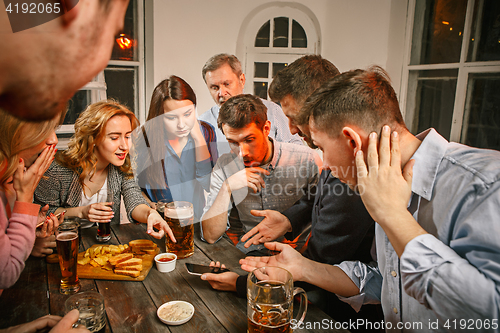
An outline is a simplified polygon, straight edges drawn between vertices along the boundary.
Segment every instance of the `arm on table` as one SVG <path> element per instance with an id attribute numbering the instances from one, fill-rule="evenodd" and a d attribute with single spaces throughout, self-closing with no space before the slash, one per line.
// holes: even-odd
<path id="1" fill-rule="evenodd" d="M 350 297 L 359 294 L 360 290 L 352 280 L 339 267 L 320 263 L 310 260 L 304 257 L 298 252 L 288 245 L 280 243 L 275 242 L 264 244 L 267 248 L 273 251 L 280 251 L 278 255 L 270 257 L 248 257 L 240 260 L 241 268 L 246 271 L 250 272 L 257 267 L 272 266 L 278 266 L 286 269 L 292 274 L 294 281 L 304 281 L 344 297 Z"/>

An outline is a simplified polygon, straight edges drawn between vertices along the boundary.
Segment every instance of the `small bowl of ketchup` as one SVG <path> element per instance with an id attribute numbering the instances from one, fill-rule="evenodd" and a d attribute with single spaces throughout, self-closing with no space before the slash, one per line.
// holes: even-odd
<path id="1" fill-rule="evenodd" d="M 156 268 L 157 266 L 158 271 L 164 273 L 173 271 L 175 269 L 177 256 L 175 254 L 171 253 L 163 253 L 155 256 Z"/>

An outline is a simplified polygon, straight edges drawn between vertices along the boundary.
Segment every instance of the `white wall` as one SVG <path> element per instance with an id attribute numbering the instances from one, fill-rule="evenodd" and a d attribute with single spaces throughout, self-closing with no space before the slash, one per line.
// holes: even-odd
<path id="1" fill-rule="evenodd" d="M 195 90 L 198 100 L 198 112 L 202 113 L 209 109 L 214 103 L 209 94 L 201 75 L 201 69 L 208 58 L 215 54 L 224 52 L 236 54 L 236 43 L 242 23 L 252 10 L 271 1 L 257 0 L 248 1 L 242 0 L 154 0 L 154 19 L 153 28 L 154 58 L 153 63 L 154 85 L 171 74 L 178 75 L 187 81 Z M 407 0 L 304 0 L 297 2 L 309 8 L 319 23 L 321 40 L 321 55 L 331 61 L 342 71 L 358 68 L 364 68 L 372 64 L 376 64 L 388 69 L 397 92 L 399 91 L 403 55 Z M 148 104 L 151 96 L 146 96 Z"/>

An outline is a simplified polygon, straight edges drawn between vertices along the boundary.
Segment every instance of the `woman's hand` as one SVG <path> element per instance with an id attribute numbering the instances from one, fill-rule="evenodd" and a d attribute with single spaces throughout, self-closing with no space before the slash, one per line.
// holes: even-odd
<path id="1" fill-rule="evenodd" d="M 155 238 L 160 239 L 166 234 L 167 234 L 173 242 L 176 242 L 175 238 L 172 231 L 164 219 L 160 216 L 156 210 L 150 209 L 148 214 L 147 223 L 147 233 Z M 153 227 L 159 230 L 158 232 L 153 229 Z"/>
<path id="2" fill-rule="evenodd" d="M 13 186 L 16 193 L 16 201 L 32 203 L 34 192 L 41 178 L 50 165 L 54 158 L 56 151 L 55 145 L 50 146 L 46 147 L 31 166 L 25 170 L 25 161 L 21 158 L 13 178 Z"/>
<path id="3" fill-rule="evenodd" d="M 190 134 L 194 141 L 198 144 L 204 144 L 206 145 L 205 139 L 200 127 L 200 125 L 197 119 L 195 119 L 195 123 L 190 132 Z M 193 117 L 195 114 L 195 112 L 193 112 Z"/>
<path id="4" fill-rule="evenodd" d="M 54 233 L 58 226 L 64 219 L 64 212 L 62 212 L 58 218 L 52 213 L 48 216 L 46 216 L 49 206 L 47 205 L 40 210 L 39 217 L 39 221 L 44 221 L 42 225 L 36 231 L 36 235 L 35 244 L 32 250 L 31 255 L 37 257 L 44 257 L 53 253 L 53 248 L 57 247 Z"/>
<path id="5" fill-rule="evenodd" d="M 111 222 L 111 221 L 114 216 L 114 212 L 112 208 L 113 202 L 102 202 L 100 203 L 95 203 L 84 207 L 82 213 L 82 217 L 92 222 L 103 223 Z"/>

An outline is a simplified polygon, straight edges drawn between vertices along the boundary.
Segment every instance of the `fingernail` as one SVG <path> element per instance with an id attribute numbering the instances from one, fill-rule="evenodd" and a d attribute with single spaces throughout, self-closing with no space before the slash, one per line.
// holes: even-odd
<path id="1" fill-rule="evenodd" d="M 371 133 L 370 134 L 370 138 L 375 139 L 376 138 L 376 134 L 377 133 L 373 132 Z"/>
<path id="2" fill-rule="evenodd" d="M 22 158 L 20 158 L 19 161 L 19 163 L 22 163 Z"/>
<path id="3" fill-rule="evenodd" d="M 206 275 L 202 275 L 201 278 L 202 280 L 206 280 Z"/>
<path id="4" fill-rule="evenodd" d="M 147 233 L 150 234 L 151 234 L 152 231 L 151 230 L 147 230 Z"/>
<path id="5" fill-rule="evenodd" d="M 391 130 L 390 129 L 389 126 L 385 125 L 383 128 L 383 131 L 387 133 Z"/>
<path id="6" fill-rule="evenodd" d="M 362 155 L 362 151 L 360 150 L 359 149 L 356 153 L 357 156 L 361 156 Z"/>
<path id="7" fill-rule="evenodd" d="M 56 216 L 52 213 L 48 214 L 51 216 L 49 217 L 53 217 Z"/>
<path id="8" fill-rule="evenodd" d="M 398 133 L 395 131 L 394 130 L 393 135 L 394 137 L 398 137 Z"/>

